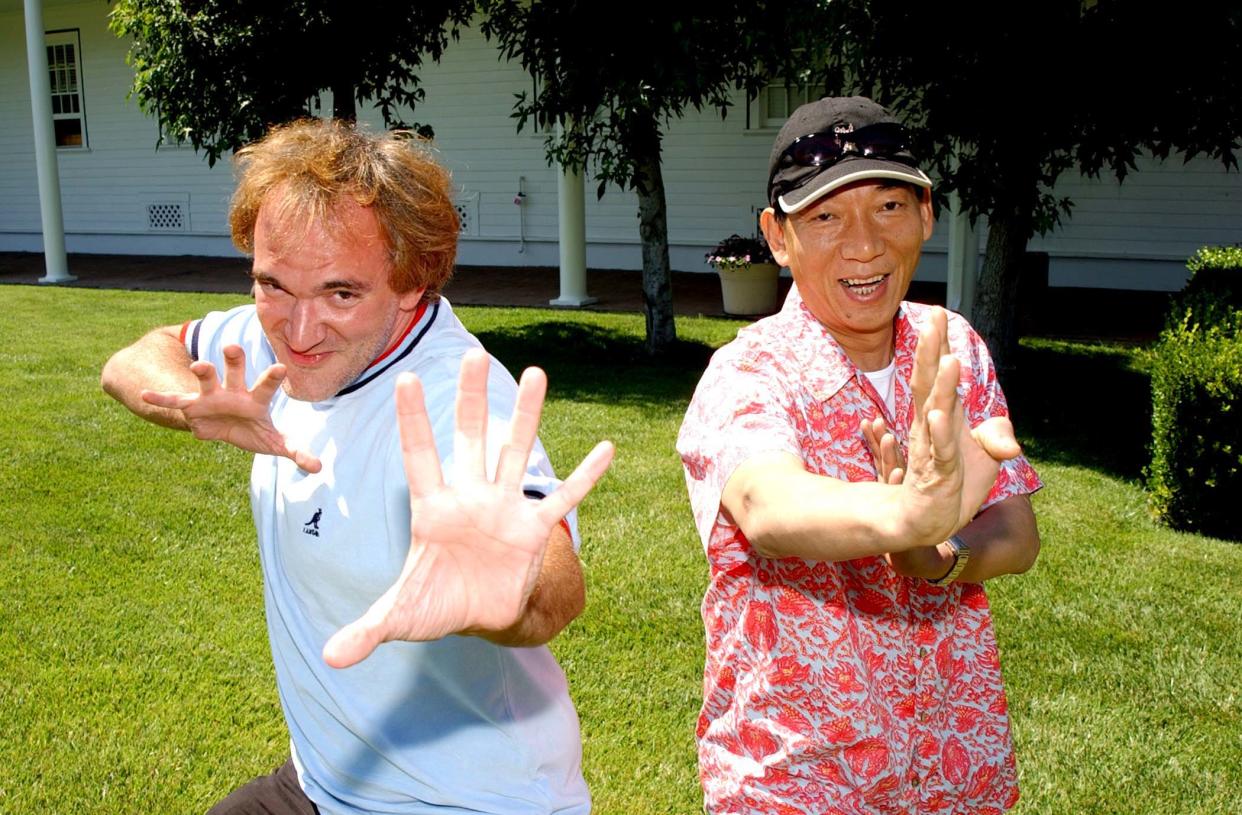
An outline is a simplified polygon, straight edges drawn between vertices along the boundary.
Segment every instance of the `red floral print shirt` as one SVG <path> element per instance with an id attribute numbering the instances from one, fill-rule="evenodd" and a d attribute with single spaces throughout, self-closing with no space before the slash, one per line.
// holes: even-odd
<path id="1" fill-rule="evenodd" d="M 903 302 L 895 319 L 896 415 L 889 415 L 882 399 L 793 289 L 780 313 L 745 328 L 712 358 L 689 407 L 678 441 L 696 523 L 710 563 L 710 582 L 702 607 L 707 643 L 703 705 L 697 727 L 700 773 L 708 812 L 813 815 L 1001 812 L 1017 803 L 1016 770 L 996 642 L 983 585 L 956 583 L 943 587 L 897 575 L 880 556 L 833 562 L 762 558 L 719 507 L 724 486 L 738 465 L 761 452 L 786 451 L 802 458 L 810 471 L 848 481 L 875 481 L 876 471 L 859 423 L 882 413 L 904 451 L 913 414 L 910 380 L 918 331 L 929 307 Z M 950 346 L 961 362 L 960 394 L 971 426 L 1009 412 L 984 343 L 961 316 L 949 314 Z M 1007 497 L 1036 491 L 1042 484 L 1026 459 L 1005 462 L 985 506 Z"/>

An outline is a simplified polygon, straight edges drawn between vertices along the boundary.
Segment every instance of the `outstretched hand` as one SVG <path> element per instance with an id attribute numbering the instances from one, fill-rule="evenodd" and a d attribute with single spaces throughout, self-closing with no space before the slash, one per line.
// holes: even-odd
<path id="1" fill-rule="evenodd" d="M 915 410 L 908 446 L 908 462 L 902 463 L 894 441 L 885 443 L 883 427 L 863 427 L 869 441 L 879 450 L 880 474 L 889 483 L 901 483 L 912 503 L 916 539 L 931 543 L 943 540 L 970 522 L 989 493 L 998 474 L 1000 463 L 1021 453 L 1008 418 L 993 417 L 971 430 L 956 392 L 961 364 L 949 351 L 947 317 L 943 309 L 935 308 L 919 337 L 911 383 Z"/>
<path id="2" fill-rule="evenodd" d="M 221 440 L 246 451 L 288 457 L 301 468 L 312 473 L 318 472 L 322 465 L 316 457 L 305 451 L 292 449 L 271 421 L 268 407 L 286 374 L 285 365 L 276 363 L 260 374 L 252 390 L 245 386 L 245 352 L 239 345 L 228 345 L 223 350 L 225 365 L 223 382 L 218 378 L 215 366 L 209 362 L 200 360 L 190 364 L 190 370 L 198 381 L 199 393 L 179 393 L 142 390 L 142 401 L 154 406 L 181 411 L 193 436 L 203 440 Z"/>
<path id="3" fill-rule="evenodd" d="M 342 669 L 365 659 L 381 643 L 394 640 L 427 641 L 453 634 L 496 635 L 517 625 L 525 612 L 541 570 L 548 539 L 559 522 L 582 501 L 611 463 L 614 447 L 608 442 L 599 443 L 553 493 L 538 501 L 527 498 L 522 487 L 528 460 L 534 444 L 547 384 L 546 375 L 537 368 L 526 369 L 521 378 L 508 440 L 500 452 L 494 479 L 486 473 L 487 380 L 489 359 L 483 351 L 472 351 L 463 359 L 458 390 L 454 447 L 455 468 L 453 484 L 445 484 L 420 381 L 412 374 L 402 374 L 396 386 L 397 414 L 404 465 L 411 496 L 411 546 L 400 577 L 359 619 L 338 631 L 326 644 L 322 654 L 328 664 Z"/>

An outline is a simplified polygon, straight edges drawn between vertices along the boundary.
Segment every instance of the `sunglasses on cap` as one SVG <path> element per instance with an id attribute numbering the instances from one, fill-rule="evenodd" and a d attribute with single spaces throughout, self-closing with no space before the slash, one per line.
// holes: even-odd
<path id="1" fill-rule="evenodd" d="M 902 125 L 895 123 L 879 123 L 862 127 L 856 130 L 813 133 L 798 138 L 782 153 L 777 165 L 778 170 L 789 166 L 816 167 L 831 166 L 846 156 L 854 156 L 892 160 L 914 166 L 916 161 L 911 154 L 907 131 Z"/>

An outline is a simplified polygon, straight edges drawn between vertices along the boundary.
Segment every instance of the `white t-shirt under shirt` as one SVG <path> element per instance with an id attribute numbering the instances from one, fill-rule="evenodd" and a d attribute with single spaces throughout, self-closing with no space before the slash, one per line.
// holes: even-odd
<path id="1" fill-rule="evenodd" d="M 564 675 L 547 647 L 507 648 L 473 637 L 450 636 L 430 643 L 385 643 L 359 665 L 339 671 L 322 662 L 321 648 L 336 630 L 360 616 L 398 577 L 409 547 L 410 505 L 395 416 L 394 385 L 400 371 L 414 371 L 420 378 L 446 481 L 453 477 L 454 406 L 461 356 L 479 345 L 443 299 L 431 304 L 397 347 L 334 397 L 315 403 L 298 401 L 279 390 L 271 405 L 271 419 L 292 445 L 320 457 L 320 473 L 306 473 L 285 457 L 255 455 L 250 494 L 262 563 L 267 621 L 279 692 L 290 733 L 293 756 L 304 791 L 325 815 L 373 813 L 587 813 L 591 802 L 582 776 L 579 725 Z M 191 356 L 222 366 L 222 347 L 235 343 L 245 348 L 248 386 L 276 359 L 251 305 L 210 314 L 186 327 L 185 342 Z M 488 471 L 493 471 L 516 397 L 516 382 L 495 359 L 489 373 Z M 558 485 L 541 444 L 535 443 L 523 488 L 546 495 Z M 575 514 L 567 517 L 576 548 L 579 544 Z"/>
<path id="2" fill-rule="evenodd" d="M 863 372 L 872 385 L 878 395 L 884 400 L 889 417 L 896 415 L 895 400 L 895 389 L 896 357 L 886 367 L 877 371 L 867 371 Z"/>

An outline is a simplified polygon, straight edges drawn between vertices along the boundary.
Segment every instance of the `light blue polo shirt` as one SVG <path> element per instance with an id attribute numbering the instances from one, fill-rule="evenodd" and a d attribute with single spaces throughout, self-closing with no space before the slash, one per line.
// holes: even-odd
<path id="1" fill-rule="evenodd" d="M 294 400 L 279 390 L 271 406 L 272 420 L 293 446 L 317 455 L 324 466 L 316 475 L 301 470 L 288 458 L 256 454 L 252 471 L 251 498 L 262 562 L 267 622 L 280 698 L 289 728 L 294 761 L 304 791 L 325 815 L 367 813 L 587 813 L 590 795 L 582 778 L 579 725 L 564 675 L 547 647 L 507 648 L 473 637 L 451 636 L 431 643 L 386 643 L 360 664 L 340 671 L 324 664 L 320 651 L 331 634 L 361 615 L 398 577 L 409 547 L 410 506 L 395 417 L 394 384 L 400 371 L 415 371 L 421 380 L 446 480 L 451 479 L 455 396 L 461 356 L 479 345 L 443 299 L 431 304 L 399 345 L 335 397 L 315 403 Z M 211 361 L 222 371 L 222 347 L 235 343 L 245 348 L 248 385 L 276 359 L 251 305 L 209 315 L 188 325 L 184 340 L 192 357 Z M 489 378 L 488 462 L 494 468 L 516 397 L 516 383 L 493 358 Z M 525 489 L 547 494 L 558 485 L 543 448 L 537 443 L 529 462 Z M 568 518 L 576 549 L 579 542 L 574 514 Z"/>

